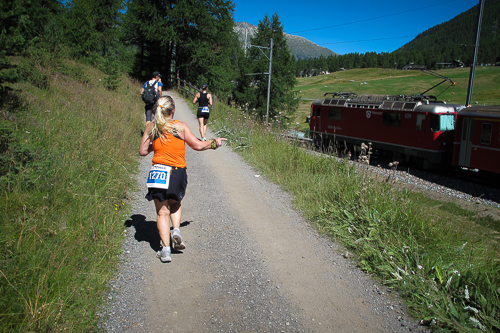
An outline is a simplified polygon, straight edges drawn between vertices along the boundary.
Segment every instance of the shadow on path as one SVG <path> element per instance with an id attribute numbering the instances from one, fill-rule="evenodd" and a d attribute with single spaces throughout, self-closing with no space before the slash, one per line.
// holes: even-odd
<path id="1" fill-rule="evenodd" d="M 139 243 L 144 241 L 149 243 L 152 250 L 156 252 L 161 250 L 160 239 L 161 241 L 158 231 L 156 221 L 147 221 L 145 216 L 140 214 L 135 214 L 131 216 L 131 219 L 126 220 L 124 224 L 127 227 L 134 227 L 136 232 L 134 237 Z M 185 221 L 181 223 L 180 228 L 185 227 L 189 225 L 192 221 Z"/>

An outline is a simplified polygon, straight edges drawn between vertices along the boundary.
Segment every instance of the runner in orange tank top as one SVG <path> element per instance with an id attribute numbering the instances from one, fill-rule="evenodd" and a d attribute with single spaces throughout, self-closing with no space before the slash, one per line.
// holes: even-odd
<path id="1" fill-rule="evenodd" d="M 157 226 L 161 241 L 161 250 L 156 254 L 162 262 L 171 262 L 170 238 L 172 237 L 174 250 L 181 250 L 185 248 L 180 232 L 181 211 L 181 201 L 184 196 L 187 185 L 187 179 L 185 155 L 185 142 L 194 150 L 201 151 L 220 147 L 225 138 L 220 138 L 203 141 L 198 140 L 185 123 L 174 119 L 175 107 L 173 99 L 168 95 L 158 100 L 153 121 L 147 124 L 138 150 L 141 156 L 146 156 L 152 151 L 154 152 L 152 168 L 147 178 L 148 192 L 145 197 L 150 201 L 154 199 L 157 215 Z M 173 231 L 170 235 L 170 221 L 172 221 Z"/>

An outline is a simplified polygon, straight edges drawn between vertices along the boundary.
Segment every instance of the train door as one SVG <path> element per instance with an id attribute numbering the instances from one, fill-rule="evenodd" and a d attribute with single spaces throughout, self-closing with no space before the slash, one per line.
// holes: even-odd
<path id="1" fill-rule="evenodd" d="M 462 133 L 461 137 L 460 146 L 459 165 L 466 167 L 470 166 L 471 151 L 472 145 L 472 139 L 474 119 L 472 118 L 464 117 L 462 123 Z"/>

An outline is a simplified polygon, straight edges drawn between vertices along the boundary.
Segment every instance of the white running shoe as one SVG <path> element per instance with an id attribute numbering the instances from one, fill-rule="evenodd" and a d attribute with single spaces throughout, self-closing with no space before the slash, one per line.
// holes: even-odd
<path id="1" fill-rule="evenodd" d="M 163 247 L 161 251 L 158 251 L 157 256 L 161 261 L 165 263 L 167 262 L 171 262 L 171 251 L 170 247 Z"/>
<path id="2" fill-rule="evenodd" d="M 173 249 L 176 250 L 181 250 L 185 249 L 185 246 L 182 240 L 182 237 L 178 228 L 174 228 L 172 233 L 172 237 Z"/>

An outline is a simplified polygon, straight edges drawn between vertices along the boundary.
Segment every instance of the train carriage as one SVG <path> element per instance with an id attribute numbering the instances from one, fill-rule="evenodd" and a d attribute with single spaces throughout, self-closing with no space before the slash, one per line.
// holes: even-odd
<path id="1" fill-rule="evenodd" d="M 391 153 L 394 160 L 419 161 L 426 167 L 434 167 L 444 165 L 450 166 L 452 158 L 455 120 L 458 112 L 464 106 L 460 105 L 450 105 L 437 101 L 436 97 L 419 95 L 412 96 L 398 95 L 357 95 L 352 92 L 326 93 L 324 99 L 314 101 L 311 106 L 311 114 L 309 120 L 310 134 L 316 145 L 324 147 L 333 144 L 344 144 L 358 147 L 363 143 L 371 143 L 374 150 Z"/>
<path id="2" fill-rule="evenodd" d="M 475 106 L 464 109 L 459 112 L 457 116 L 454 144 L 453 162 L 453 166 L 490 172 L 500 174 L 500 105 L 495 106 Z"/>

